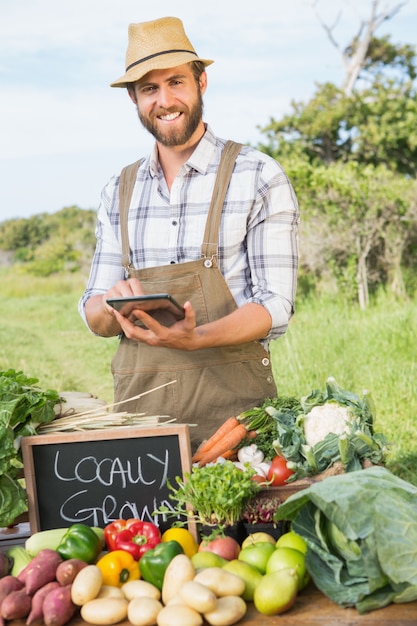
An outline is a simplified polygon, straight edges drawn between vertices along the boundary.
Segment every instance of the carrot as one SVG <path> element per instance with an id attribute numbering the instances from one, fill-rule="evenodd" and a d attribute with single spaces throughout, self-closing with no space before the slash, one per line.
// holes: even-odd
<path id="1" fill-rule="evenodd" d="M 237 451 L 236 449 L 232 449 L 222 453 L 221 457 L 228 460 L 233 460 L 233 461 L 237 459 Z"/>
<path id="2" fill-rule="evenodd" d="M 233 430 L 240 423 L 236 417 L 232 416 L 225 421 L 212 435 L 212 436 L 201 444 L 195 453 L 192 459 L 193 462 L 198 462 L 202 457 L 205 454 L 227 434 Z"/>
<path id="3" fill-rule="evenodd" d="M 236 426 L 208 450 L 200 459 L 199 464 L 201 467 L 210 462 L 214 461 L 223 454 L 237 447 L 242 440 L 247 436 L 247 428 L 242 424 L 240 423 Z"/>

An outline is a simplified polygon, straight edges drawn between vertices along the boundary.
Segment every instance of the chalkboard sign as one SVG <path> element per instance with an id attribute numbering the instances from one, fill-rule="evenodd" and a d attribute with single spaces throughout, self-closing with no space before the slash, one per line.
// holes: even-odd
<path id="1" fill-rule="evenodd" d="M 191 457 L 188 425 L 164 425 L 151 428 L 120 428 L 22 437 L 22 450 L 31 532 L 69 526 L 78 522 L 93 526 L 103 527 L 115 519 L 138 518 L 156 523 L 162 532 L 176 520 L 160 514 L 152 515 L 162 504 L 172 508 L 167 481 L 175 486 L 175 478 L 191 470 Z"/>

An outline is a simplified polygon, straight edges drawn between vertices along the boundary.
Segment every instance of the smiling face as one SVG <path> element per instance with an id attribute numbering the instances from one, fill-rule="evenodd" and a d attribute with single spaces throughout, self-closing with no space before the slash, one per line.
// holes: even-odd
<path id="1" fill-rule="evenodd" d="M 160 144 L 170 147 L 178 146 L 185 147 L 194 143 L 204 133 L 204 127 L 202 119 L 203 109 L 203 102 L 202 97 L 207 87 L 207 77 L 205 72 L 202 73 L 197 82 L 189 63 L 180 66 L 164 70 L 154 70 L 132 85 L 128 93 L 137 106 L 139 118 L 143 125 L 155 138 Z"/>

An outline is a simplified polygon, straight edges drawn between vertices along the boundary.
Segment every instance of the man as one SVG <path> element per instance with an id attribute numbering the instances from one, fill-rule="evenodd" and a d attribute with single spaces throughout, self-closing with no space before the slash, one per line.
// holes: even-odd
<path id="1" fill-rule="evenodd" d="M 116 402 L 122 402 L 120 410 L 145 412 L 149 415 L 170 415 L 178 421 L 198 425 L 190 428 L 191 443 L 194 448 L 230 416 L 252 407 L 277 394 L 268 353 L 269 341 L 284 334 L 293 313 L 298 258 L 297 233 L 299 214 L 294 192 L 284 172 L 276 161 L 254 149 L 242 146 L 238 155 L 228 160 L 233 169 L 224 202 L 209 213 L 215 180 L 226 141 L 215 136 L 203 119 L 203 96 L 207 88 L 206 67 L 214 61 L 199 58 L 185 33 L 181 19 L 168 17 L 149 22 L 130 25 L 125 74 L 110 86 L 126 88 L 137 109 L 140 121 L 156 140 L 153 152 L 140 162 L 126 219 L 119 212 L 119 176 L 114 176 L 104 189 L 98 213 L 96 250 L 87 287 L 80 301 L 80 312 L 91 331 L 101 336 L 121 336 L 119 348 L 112 362 Z M 134 316 L 124 317 L 107 303 L 108 298 L 168 292 L 184 306 L 185 317 L 167 328 L 147 314 L 138 310 Z M 136 395 L 151 392 L 133 401 Z"/>

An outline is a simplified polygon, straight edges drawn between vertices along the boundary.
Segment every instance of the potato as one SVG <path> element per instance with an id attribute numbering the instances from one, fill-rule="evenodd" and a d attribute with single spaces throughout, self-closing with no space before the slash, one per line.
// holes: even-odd
<path id="1" fill-rule="evenodd" d="M 126 582 L 122 585 L 121 589 L 126 599 L 131 600 L 137 597 L 147 597 L 152 598 L 156 600 L 160 600 L 161 596 L 160 590 L 152 584 L 144 580 L 134 580 Z"/>
<path id="2" fill-rule="evenodd" d="M 180 587 L 179 594 L 185 604 L 190 607 L 201 613 L 211 612 L 216 608 L 218 600 L 214 592 L 204 585 L 194 580 L 185 583 Z"/>
<path id="3" fill-rule="evenodd" d="M 105 598 L 114 597 L 123 598 L 125 597 L 123 593 L 121 588 L 109 585 L 103 585 L 100 590 L 98 595 L 95 597 L 100 598 Z"/>
<path id="4" fill-rule="evenodd" d="M 236 623 L 242 619 L 246 613 L 247 609 L 246 602 L 239 596 L 225 596 L 218 599 L 217 607 L 211 612 L 204 613 L 204 619 L 212 626 L 230 626 Z"/>
<path id="5" fill-rule="evenodd" d="M 30 626 L 35 623 L 43 620 L 43 605 L 46 597 L 52 590 L 61 587 L 57 581 L 53 581 L 48 583 L 36 591 L 32 598 L 32 603 L 31 610 L 27 618 L 26 622 L 26 626 Z"/>
<path id="6" fill-rule="evenodd" d="M 193 580 L 195 573 L 195 569 L 189 557 L 184 554 L 178 554 L 170 562 L 165 572 L 162 589 L 162 600 L 165 605 L 169 602 L 170 598 L 177 594 L 180 588 L 185 582 Z"/>
<path id="7" fill-rule="evenodd" d="M 78 606 L 82 606 L 87 602 L 96 598 L 100 591 L 102 584 L 102 572 L 96 565 L 90 564 L 79 571 L 74 580 L 71 587 L 71 597 L 73 602 Z"/>
<path id="8" fill-rule="evenodd" d="M 203 618 L 199 613 L 190 607 L 185 605 L 175 604 L 173 605 L 166 606 L 157 614 L 157 626 L 201 626 L 203 623 Z"/>
<path id="9" fill-rule="evenodd" d="M 179 604 L 184 605 L 184 602 L 182 598 L 178 592 L 175 596 L 171 597 L 169 601 L 167 602 L 166 606 L 170 606 L 175 604 Z"/>
<path id="10" fill-rule="evenodd" d="M 56 573 L 56 580 L 63 586 L 71 584 L 80 570 L 87 566 L 87 563 L 77 558 L 73 558 L 64 561 L 57 566 Z"/>
<path id="11" fill-rule="evenodd" d="M 131 600 L 128 605 L 128 611 L 127 616 L 130 623 L 134 626 L 153 626 L 157 624 L 157 616 L 163 607 L 162 603 L 158 600 L 150 597 L 136 597 Z"/>
<path id="12" fill-rule="evenodd" d="M 228 596 L 240 596 L 245 591 L 245 584 L 244 580 L 236 575 L 217 567 L 210 567 L 199 571 L 194 578 L 194 580 L 206 586 L 214 592 L 217 597 Z"/>
<path id="13" fill-rule="evenodd" d="M 71 585 L 64 586 L 60 586 L 47 594 L 43 603 L 43 621 L 46 626 L 64 626 L 72 617 L 76 611 L 76 607 L 71 598 Z"/>
<path id="14" fill-rule="evenodd" d="M 128 600 L 124 598 L 95 598 L 85 603 L 81 608 L 81 617 L 86 622 L 100 626 L 108 626 L 119 623 L 127 618 L 128 608 Z"/>
<path id="15" fill-rule="evenodd" d="M 19 590 L 11 591 L 3 600 L 1 604 L 1 615 L 4 620 L 12 620 L 24 618 L 30 613 L 32 598 L 27 594 L 26 590 L 23 588 Z"/>

